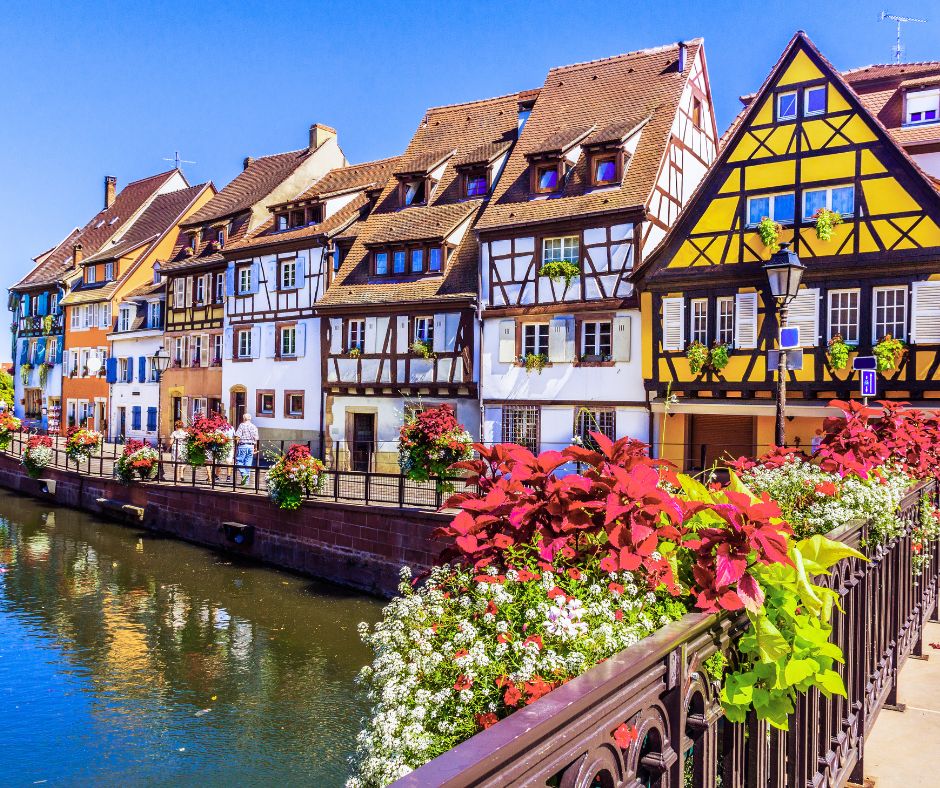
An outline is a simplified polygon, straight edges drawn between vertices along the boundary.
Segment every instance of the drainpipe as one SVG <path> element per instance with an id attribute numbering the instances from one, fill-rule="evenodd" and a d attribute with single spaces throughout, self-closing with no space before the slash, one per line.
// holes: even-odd
<path id="1" fill-rule="evenodd" d="M 321 365 L 320 411 L 319 450 L 319 457 L 325 461 L 325 407 L 326 393 L 324 387 L 322 377 L 322 363 Z M 326 269 L 324 272 L 324 291 L 329 284 L 332 276 L 333 245 L 333 241 L 328 241 L 327 245 L 321 252 L 321 269 L 325 259 L 326 263 Z M 320 322 L 323 318 L 318 315 Z M 318 326 L 321 328 L 321 338 L 322 336 L 322 326 Z M 323 350 L 321 346 L 321 359 Z"/>

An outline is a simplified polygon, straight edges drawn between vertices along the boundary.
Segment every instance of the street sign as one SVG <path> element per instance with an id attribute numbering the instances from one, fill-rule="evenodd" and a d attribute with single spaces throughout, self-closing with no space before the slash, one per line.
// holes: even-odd
<path id="1" fill-rule="evenodd" d="M 800 347 L 800 338 L 799 327 L 785 327 L 780 329 L 779 344 L 780 349 L 787 349 L 785 350 L 795 349 Z"/>
<path id="2" fill-rule="evenodd" d="M 876 396 L 877 390 L 877 377 L 875 369 L 861 369 L 861 395 L 864 397 L 872 397 Z"/>
<path id="3" fill-rule="evenodd" d="M 803 370 L 803 352 L 800 348 L 796 350 L 788 350 L 786 362 L 788 370 L 793 371 Z M 768 350 L 767 361 L 768 369 L 774 371 L 778 368 L 779 362 L 779 350 Z"/>
<path id="4" fill-rule="evenodd" d="M 876 358 L 873 356 L 856 356 L 853 360 L 853 370 L 876 370 Z"/>

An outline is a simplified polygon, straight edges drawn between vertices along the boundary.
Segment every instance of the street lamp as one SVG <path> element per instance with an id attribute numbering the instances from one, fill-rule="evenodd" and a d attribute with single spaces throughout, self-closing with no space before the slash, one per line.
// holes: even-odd
<path id="1" fill-rule="evenodd" d="M 161 345 L 151 357 L 151 363 L 152 367 L 157 373 L 158 395 L 158 415 L 157 436 L 156 441 L 158 448 L 160 444 L 159 437 L 159 418 L 162 417 L 161 408 L 162 386 L 161 382 L 163 373 L 167 370 L 171 362 L 171 358 L 169 354 L 162 345 Z"/>
<path id="2" fill-rule="evenodd" d="M 795 252 L 790 249 L 788 242 L 782 242 L 778 250 L 763 267 L 767 274 L 771 294 L 776 303 L 777 309 L 778 339 L 782 328 L 786 325 L 789 305 L 799 292 L 800 284 L 805 267 Z M 778 351 L 776 414 L 776 444 L 783 447 L 786 442 L 785 414 L 786 398 L 787 349 L 781 346 Z"/>

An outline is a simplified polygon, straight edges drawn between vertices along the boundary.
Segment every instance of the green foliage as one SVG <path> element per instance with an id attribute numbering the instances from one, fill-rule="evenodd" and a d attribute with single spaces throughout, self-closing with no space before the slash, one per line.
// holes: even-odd
<path id="1" fill-rule="evenodd" d="M 412 352 L 421 357 L 429 360 L 436 357 L 431 347 L 427 342 L 420 340 L 416 340 L 412 343 L 411 348 Z"/>
<path id="2" fill-rule="evenodd" d="M 29 380 L 29 376 L 32 369 L 32 365 L 28 363 L 23 363 L 20 367 L 20 372 L 21 380 L 24 386 L 28 385 Z"/>
<path id="3" fill-rule="evenodd" d="M 837 334 L 829 340 L 827 352 L 830 365 L 834 370 L 842 370 L 847 367 L 849 354 L 851 350 L 850 346 L 845 342 L 840 334 Z"/>
<path id="4" fill-rule="evenodd" d="M 756 228 L 763 244 L 773 252 L 779 251 L 779 236 L 782 231 L 782 226 L 768 217 L 763 217 Z"/>
<path id="5" fill-rule="evenodd" d="M 537 354 L 529 353 L 523 357 L 522 362 L 527 372 L 535 371 L 540 374 L 542 370 L 548 363 L 548 357 L 544 354 L 539 353 Z"/>
<path id="6" fill-rule="evenodd" d="M 815 228 L 817 237 L 821 240 L 828 242 L 832 238 L 834 227 L 838 225 L 842 224 L 842 218 L 840 214 L 825 208 L 820 208 L 814 215 L 816 222 Z"/>
<path id="7" fill-rule="evenodd" d="M 729 344 L 719 343 L 716 342 L 711 348 L 709 356 L 709 366 L 716 372 L 720 372 L 726 367 L 729 362 L 730 352 Z"/>
<path id="8" fill-rule="evenodd" d="M 52 314 L 46 315 L 43 319 L 43 329 L 44 333 L 48 335 L 52 333 L 53 327 L 54 318 Z"/>
<path id="9" fill-rule="evenodd" d="M 866 560 L 860 553 L 845 545 L 817 535 L 791 545 L 788 553 L 793 565 L 776 564 L 753 566 L 752 570 L 765 594 L 764 604 L 755 611 L 746 611 L 752 627 L 739 640 L 740 662 L 734 671 L 728 673 L 721 695 L 722 705 L 730 722 L 744 722 L 748 710 L 753 708 L 758 717 L 783 730 L 788 728 L 787 716 L 793 712 L 795 698 L 815 686 L 826 697 L 846 694 L 842 678 L 834 668 L 835 662 L 844 662 L 841 648 L 830 642 L 832 609 L 838 604 L 838 592 L 812 583 L 812 576 L 829 575 L 828 569 L 842 559 L 849 557 Z"/>
<path id="10" fill-rule="evenodd" d="M 546 277 L 553 281 L 564 280 L 566 287 L 570 286 L 572 281 L 581 275 L 581 271 L 578 265 L 572 261 L 564 260 L 545 262 L 540 269 L 539 275 Z"/>
<path id="11" fill-rule="evenodd" d="M 727 663 L 727 659 L 723 652 L 719 651 L 704 661 L 702 666 L 707 675 L 715 681 L 722 681 Z"/>
<path id="12" fill-rule="evenodd" d="M 14 404 L 14 380 L 12 375 L 4 369 L 0 369 L 0 400 L 6 403 L 11 412 Z"/>
<path id="13" fill-rule="evenodd" d="M 694 374 L 699 374 L 708 362 L 709 356 L 708 348 L 702 342 L 694 341 L 687 346 L 686 355 L 689 362 L 690 371 Z"/>
<path id="14" fill-rule="evenodd" d="M 359 346 L 355 346 L 348 349 L 348 354 L 350 358 L 360 358 L 362 354 L 361 348 Z"/>
<path id="15" fill-rule="evenodd" d="M 888 371 L 896 368 L 899 364 L 904 353 L 905 346 L 903 342 L 888 334 L 872 347 L 872 352 L 876 359 L 876 367 L 877 371 L 882 372 Z"/>

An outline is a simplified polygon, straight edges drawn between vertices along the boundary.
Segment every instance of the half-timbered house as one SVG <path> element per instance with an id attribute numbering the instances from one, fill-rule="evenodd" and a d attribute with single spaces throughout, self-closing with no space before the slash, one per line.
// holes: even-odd
<path id="1" fill-rule="evenodd" d="M 397 440 L 406 410 L 443 402 L 453 405 L 461 422 L 476 433 L 479 425 L 475 320 L 478 286 L 478 246 L 471 230 L 483 203 L 499 179 L 517 134 L 520 96 L 515 95 L 428 109 L 400 162 L 386 182 L 370 216 L 336 238 L 338 271 L 319 305 L 323 348 L 324 426 L 328 450 L 338 463 L 360 470 L 398 470 Z"/>
<path id="2" fill-rule="evenodd" d="M 249 406 L 243 394 L 228 402 L 223 397 L 222 371 L 227 263 L 222 253 L 224 248 L 249 236 L 269 219 L 268 207 L 297 195 L 332 169 L 345 163 L 345 158 L 338 144 L 335 130 L 319 124 L 311 125 L 308 148 L 244 161 L 243 171 L 182 227 L 175 247 L 160 269 L 167 282 L 167 297 L 165 346 L 171 357 L 171 366 L 161 378 L 161 435 L 169 435 L 176 419 L 189 423 L 196 413 L 224 411 L 232 418 Z"/>
<path id="3" fill-rule="evenodd" d="M 637 261 L 660 241 L 703 176 L 716 152 L 717 137 L 702 41 L 698 40 L 552 69 L 531 107 L 520 137 L 476 230 L 480 238 L 483 312 L 481 363 L 483 441 L 511 441 L 536 449 L 567 447 L 573 438 L 590 441 L 589 432 L 648 439 L 649 421 L 640 362 L 640 318 L 629 275 Z"/>
<path id="4" fill-rule="evenodd" d="M 330 281 L 336 236 L 351 233 L 353 225 L 365 217 L 400 159 L 392 158 L 333 169 L 312 186 L 286 201 L 269 206 L 270 218 L 251 236 L 226 247 L 226 302 L 223 362 L 223 396 L 228 397 L 236 424 L 245 408 L 251 411 L 263 441 L 305 441 L 321 453 L 322 388 L 321 383 L 320 323 L 314 309 Z"/>
<path id="5" fill-rule="evenodd" d="M 709 465 L 726 451 L 738 454 L 763 450 L 774 441 L 776 367 L 767 358 L 777 345 L 777 312 L 763 267 L 779 243 L 788 242 L 806 266 L 801 290 L 790 306 L 788 324 L 799 329 L 800 352 L 789 354 L 787 442 L 809 447 L 830 399 L 860 396 L 858 374 L 852 368 L 855 354 L 883 356 L 877 396 L 929 404 L 940 396 L 940 202 L 936 182 L 924 172 L 937 164 L 928 140 L 937 140 L 940 110 L 934 89 L 940 65 L 876 66 L 840 74 L 802 33 L 798 32 L 725 137 L 719 157 L 667 239 L 636 273 L 644 322 L 644 375 L 658 432 L 655 443 L 672 459 L 691 466 Z M 902 353 L 887 352 L 883 340 L 889 336 L 907 344 Z M 841 223 L 828 228 L 834 214 Z"/>

